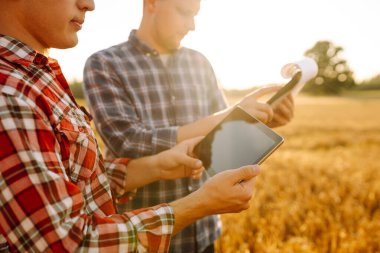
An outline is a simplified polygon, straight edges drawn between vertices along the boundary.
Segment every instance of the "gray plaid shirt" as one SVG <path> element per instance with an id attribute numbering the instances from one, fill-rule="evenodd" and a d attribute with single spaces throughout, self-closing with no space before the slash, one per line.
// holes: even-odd
<path id="1" fill-rule="evenodd" d="M 133 30 L 128 41 L 105 50 L 93 54 L 86 62 L 84 73 L 84 82 L 86 98 L 94 117 L 95 125 L 106 145 L 106 157 L 138 157 L 155 154 L 176 145 L 177 127 L 189 123 L 209 115 L 226 107 L 225 98 L 217 83 L 212 67 L 206 58 L 198 52 L 187 48 L 182 48 L 170 54 L 166 66 L 162 61 L 159 54 L 138 40 Z M 135 198 L 131 201 L 117 207 L 120 211 L 135 209 L 155 205 L 159 203 L 167 203 L 184 196 L 197 189 L 206 180 L 205 172 L 203 178 L 199 180 L 184 179 L 159 181 L 138 189 Z M 198 221 L 173 237 L 171 244 L 171 252 L 200 252 L 215 241 L 220 234 L 217 216 L 210 216 Z"/>

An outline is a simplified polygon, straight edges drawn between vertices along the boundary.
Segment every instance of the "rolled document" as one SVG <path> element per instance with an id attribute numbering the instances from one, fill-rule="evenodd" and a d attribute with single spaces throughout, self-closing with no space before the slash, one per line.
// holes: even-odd
<path id="1" fill-rule="evenodd" d="M 281 70 L 281 73 L 284 78 L 291 78 L 289 82 L 285 85 L 275 94 L 266 102 L 273 107 L 276 107 L 280 103 L 282 99 L 290 93 L 294 96 L 298 94 L 303 87 L 308 81 L 316 76 L 318 72 L 318 66 L 314 59 L 310 58 L 304 58 L 302 60 L 284 65 Z"/>
<path id="2" fill-rule="evenodd" d="M 297 61 L 293 63 L 289 63 L 283 66 L 281 70 L 281 75 L 285 78 L 293 78 L 297 72 L 301 71 L 301 77 L 297 84 L 296 84 L 292 90 L 292 94 L 294 95 L 298 94 L 305 84 L 306 83 L 317 75 L 318 71 L 318 66 L 314 59 L 310 58 L 304 58 L 303 60 Z"/>

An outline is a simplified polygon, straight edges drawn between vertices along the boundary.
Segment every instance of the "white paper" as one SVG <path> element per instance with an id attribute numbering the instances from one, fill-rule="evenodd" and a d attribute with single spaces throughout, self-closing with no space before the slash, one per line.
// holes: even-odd
<path id="1" fill-rule="evenodd" d="M 308 81 L 316 76 L 318 72 L 318 66 L 315 60 L 307 57 L 301 60 L 284 65 L 281 70 L 281 75 L 285 78 L 291 78 L 299 71 L 303 72 L 299 81 L 293 89 L 292 91 L 292 95 L 294 96 L 298 94 L 303 87 Z"/>

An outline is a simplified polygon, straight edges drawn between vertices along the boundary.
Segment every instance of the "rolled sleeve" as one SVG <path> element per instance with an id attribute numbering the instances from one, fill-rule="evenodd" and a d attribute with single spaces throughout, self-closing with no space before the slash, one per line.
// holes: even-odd
<path id="1" fill-rule="evenodd" d="M 129 213 L 125 213 L 129 218 L 134 227 L 137 231 L 138 241 L 137 247 L 139 251 L 137 252 L 166 252 L 169 247 L 171 236 L 173 232 L 174 226 L 174 213 L 172 207 L 166 204 L 162 204 L 153 208 L 147 209 L 140 209 Z"/>

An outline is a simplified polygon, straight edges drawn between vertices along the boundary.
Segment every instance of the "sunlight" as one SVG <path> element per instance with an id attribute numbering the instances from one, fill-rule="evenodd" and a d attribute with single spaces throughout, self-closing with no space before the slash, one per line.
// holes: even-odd
<path id="1" fill-rule="evenodd" d="M 301 59 L 305 51 L 313 46 L 318 40 L 330 40 L 335 44 L 344 48 L 344 57 L 354 72 L 354 76 L 359 80 L 369 78 L 380 72 L 378 61 L 380 57 L 380 34 L 375 32 L 380 21 L 380 16 L 374 12 L 380 8 L 380 2 L 375 0 L 368 0 L 360 4 L 354 0 L 341 0 L 331 1 L 325 0 L 313 1 L 291 0 L 287 1 L 275 0 L 258 1 L 246 0 L 223 0 L 213 1 L 202 1 L 202 7 L 196 20 L 196 31 L 189 34 L 183 41 L 183 45 L 200 51 L 210 60 L 218 78 L 224 87 L 228 89 L 242 89 L 265 84 L 284 82 L 280 74 L 280 69 L 284 64 Z M 88 56 L 97 51 L 127 40 L 130 30 L 138 27 L 142 11 L 142 1 L 130 0 L 113 0 L 112 2 L 104 1 L 96 1 L 97 9 L 92 13 L 88 13 L 83 31 L 79 32 L 80 42 L 76 48 L 62 51 L 52 50 L 51 55 L 59 59 L 64 72 L 69 80 L 81 80 L 84 63 Z"/>

